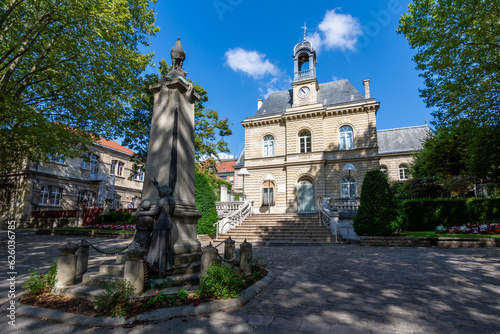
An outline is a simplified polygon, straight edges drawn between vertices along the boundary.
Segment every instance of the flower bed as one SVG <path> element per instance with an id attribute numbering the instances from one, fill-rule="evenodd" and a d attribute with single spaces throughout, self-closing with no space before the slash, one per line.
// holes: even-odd
<path id="1" fill-rule="evenodd" d="M 496 223 L 494 224 L 485 224 L 477 225 L 469 224 L 460 226 L 456 226 L 447 228 L 442 225 L 437 226 L 436 232 L 441 234 L 445 233 L 452 234 L 476 234 L 493 235 L 500 234 L 500 224 Z"/>

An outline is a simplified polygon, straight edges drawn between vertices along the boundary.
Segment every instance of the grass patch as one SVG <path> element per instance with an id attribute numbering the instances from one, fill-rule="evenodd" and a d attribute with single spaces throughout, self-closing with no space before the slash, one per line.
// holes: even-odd
<path id="1" fill-rule="evenodd" d="M 429 237 L 452 238 L 500 238 L 500 234 L 452 234 L 448 233 L 438 234 L 436 232 L 432 231 L 420 231 L 416 232 L 410 231 L 406 231 L 408 232 L 402 232 L 397 236 L 406 237 Z"/>

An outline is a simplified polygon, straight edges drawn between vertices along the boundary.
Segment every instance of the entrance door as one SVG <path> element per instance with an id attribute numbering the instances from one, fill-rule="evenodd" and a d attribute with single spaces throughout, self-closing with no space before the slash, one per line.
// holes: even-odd
<path id="1" fill-rule="evenodd" d="M 315 211 L 315 203 L 314 186 L 312 181 L 308 179 L 300 181 L 298 185 L 298 208 L 299 212 Z"/>

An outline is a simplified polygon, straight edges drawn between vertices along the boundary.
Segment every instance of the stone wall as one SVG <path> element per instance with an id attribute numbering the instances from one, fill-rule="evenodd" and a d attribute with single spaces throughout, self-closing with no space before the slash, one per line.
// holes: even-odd
<path id="1" fill-rule="evenodd" d="M 402 153 L 397 155 L 381 155 L 380 162 L 380 166 L 385 166 L 387 169 L 387 176 L 390 181 L 400 181 L 399 167 L 402 163 L 409 167 L 413 161 L 413 153 Z"/>
<path id="2" fill-rule="evenodd" d="M 435 238 L 431 237 L 427 238 L 392 237 L 365 236 L 360 236 L 360 246 L 376 246 L 399 247 L 430 247 L 434 246 L 440 248 L 481 248 L 500 247 L 500 239 L 496 238 Z"/>

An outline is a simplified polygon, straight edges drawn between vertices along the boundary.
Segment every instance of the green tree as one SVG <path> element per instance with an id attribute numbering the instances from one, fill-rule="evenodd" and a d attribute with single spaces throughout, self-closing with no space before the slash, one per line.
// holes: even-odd
<path id="1" fill-rule="evenodd" d="M 398 212 L 398 206 L 393 193 L 391 191 L 385 175 L 380 170 L 372 170 L 367 173 L 364 179 L 361 191 L 360 204 L 356 215 L 353 221 L 353 225 L 355 232 L 359 235 L 389 235 L 401 227 Z"/>
<path id="2" fill-rule="evenodd" d="M 411 47 L 417 51 L 414 60 L 424 79 L 425 87 L 420 93 L 428 107 L 436 109 L 433 113 L 434 123 L 444 134 L 431 142 L 435 147 L 437 155 L 442 155 L 451 145 L 459 148 L 458 154 L 448 151 L 454 157 L 453 168 L 447 171 L 466 170 L 468 174 L 483 178 L 490 178 L 496 181 L 500 181 L 500 95 L 500 0 L 416 0 L 409 4 L 409 10 L 401 18 L 398 32 L 406 37 Z M 442 166 L 441 173 L 450 166 Z M 463 142 L 455 142 L 458 137 Z M 449 156 L 447 161 L 452 162 Z"/>
<path id="3" fill-rule="evenodd" d="M 85 149 L 85 145 L 91 144 L 99 137 L 112 138 L 127 116 L 126 109 L 138 83 L 138 77 L 152 59 L 152 54 L 144 54 L 138 51 L 139 47 L 149 45 L 148 37 L 156 33 L 154 10 L 149 8 L 150 0 L 90 0 L 86 1 L 68 0 L 63 2 L 52 0 L 5 0 L 0 6 L 0 105 L 0 170 L 12 170 L 20 167 L 26 158 L 36 162 L 45 161 L 47 155 L 63 154 L 69 157 L 78 157 Z"/>
<path id="4" fill-rule="evenodd" d="M 131 104 L 131 117 L 124 125 L 124 137 L 123 144 L 129 147 L 136 152 L 132 159 L 134 162 L 134 170 L 138 168 L 144 168 L 146 160 L 148 148 L 150 128 L 153 110 L 154 96 L 150 90 L 149 86 L 156 83 L 162 78 L 167 76 L 168 72 L 174 68 L 162 59 L 159 64 L 159 69 L 160 75 L 154 74 L 149 74 L 140 78 L 141 93 L 137 95 Z M 195 154 L 197 159 L 203 156 L 216 156 L 218 152 L 229 152 L 227 143 L 223 138 L 232 134 L 228 118 L 220 119 L 217 111 L 206 109 L 204 105 L 208 100 L 208 96 L 206 90 L 201 86 L 188 79 L 194 86 L 194 90 L 200 95 L 200 99 L 195 102 Z"/>

